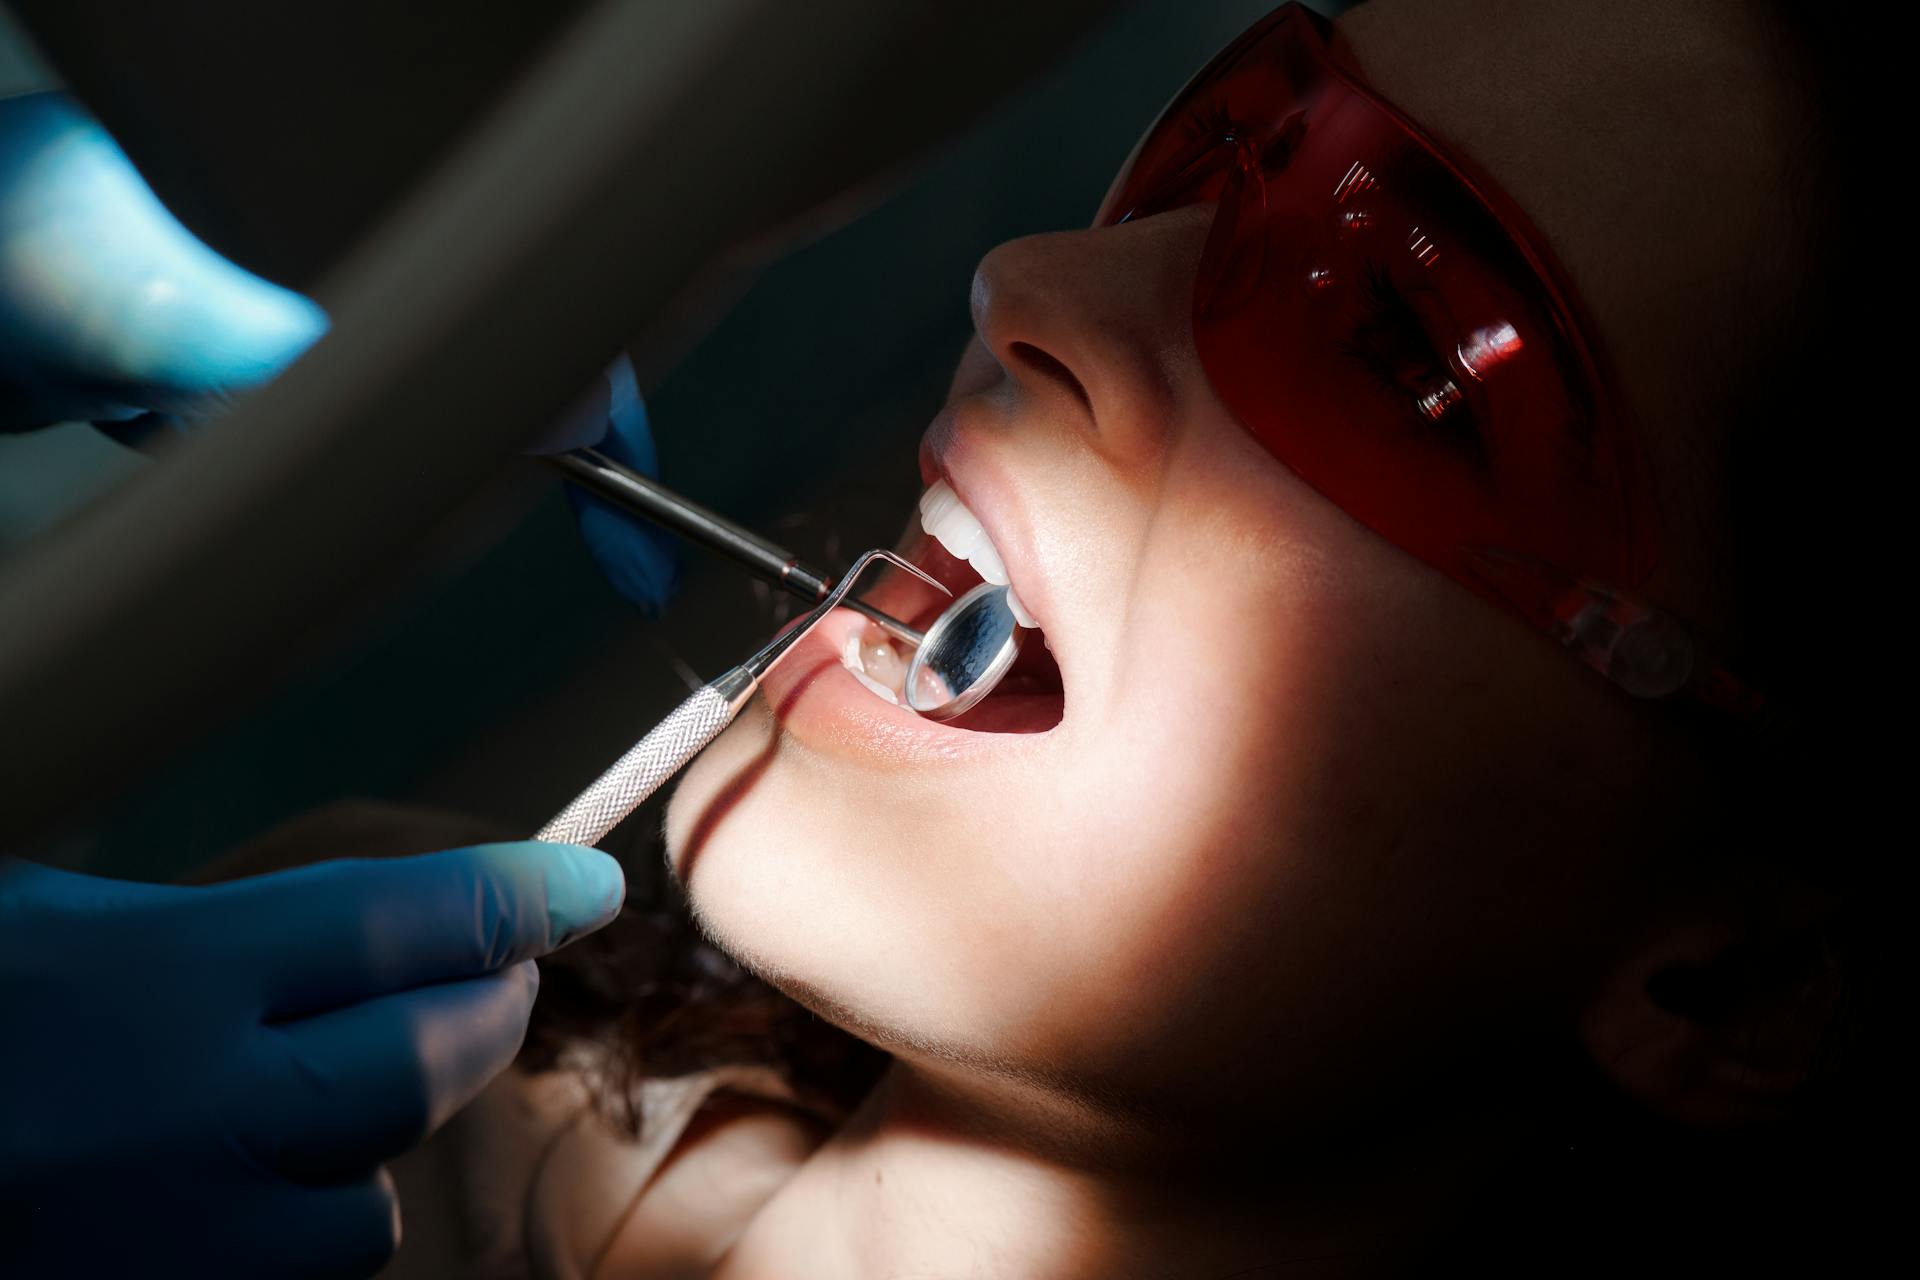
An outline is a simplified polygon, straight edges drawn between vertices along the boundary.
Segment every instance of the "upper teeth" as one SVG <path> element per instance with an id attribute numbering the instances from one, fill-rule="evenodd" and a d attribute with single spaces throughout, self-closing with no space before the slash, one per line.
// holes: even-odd
<path id="1" fill-rule="evenodd" d="M 922 528 L 956 558 L 968 561 L 986 582 L 1009 587 L 1005 599 L 1019 625 L 1033 629 L 1037 624 L 1012 588 L 1003 560 L 978 519 L 965 506 L 945 481 L 938 481 L 922 495 L 919 503 Z"/>

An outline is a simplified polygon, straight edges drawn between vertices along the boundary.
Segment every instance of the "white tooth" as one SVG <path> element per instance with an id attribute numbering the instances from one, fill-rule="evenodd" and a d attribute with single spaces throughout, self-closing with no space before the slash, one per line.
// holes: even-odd
<path id="1" fill-rule="evenodd" d="M 969 561 L 984 580 L 995 585 L 1008 585 L 1009 577 L 1001 557 L 989 539 L 982 538 L 969 557 Z"/>
<path id="2" fill-rule="evenodd" d="M 951 490 L 942 482 L 938 482 L 921 495 L 919 506 L 922 529 L 930 533 L 945 510 L 957 501 Z"/>
<path id="3" fill-rule="evenodd" d="M 956 559 L 967 560 L 986 582 L 1006 586 L 1010 581 L 1003 559 L 978 520 L 944 481 L 939 481 L 924 492 L 920 499 L 921 524 L 924 531 L 935 539 Z M 1032 617 L 1016 604 L 1016 617 L 1025 626 L 1033 626 Z"/>
<path id="4" fill-rule="evenodd" d="M 876 630 L 865 637 L 860 644 L 860 669 L 890 689 L 897 690 L 904 681 L 907 660 L 893 643 Z"/>
<path id="5" fill-rule="evenodd" d="M 898 699 L 894 692 L 861 670 L 854 670 L 852 673 L 857 681 L 875 694 L 891 704 L 898 705 Z"/>
<path id="6" fill-rule="evenodd" d="M 954 559 L 968 560 L 983 538 L 983 531 L 977 524 L 970 527 L 947 527 L 935 532 L 935 537 Z"/>
<path id="7" fill-rule="evenodd" d="M 976 517 L 956 498 L 949 504 L 943 504 L 935 510 L 931 518 L 923 518 L 923 526 L 956 559 L 967 559 L 972 552 L 984 539 L 984 530 Z"/>
<path id="8" fill-rule="evenodd" d="M 920 495 L 920 525 L 927 526 L 933 523 L 933 517 L 957 501 L 953 491 L 947 487 L 945 480 L 939 480 L 935 485 Z"/>
<path id="9" fill-rule="evenodd" d="M 952 522 L 955 512 L 965 510 L 957 495 L 942 481 L 927 492 L 922 501 L 921 522 L 924 529 L 931 533 Z"/>
<path id="10" fill-rule="evenodd" d="M 1005 599 L 1018 624 L 1029 629 L 1037 627 L 1037 622 L 1023 604 L 1014 590 L 1010 586 Z"/>
<path id="11" fill-rule="evenodd" d="M 849 635 L 844 643 L 841 658 L 843 665 L 855 678 L 862 685 L 891 704 L 898 705 L 898 697 L 893 691 L 868 674 L 865 669 L 860 634 L 856 632 Z"/>

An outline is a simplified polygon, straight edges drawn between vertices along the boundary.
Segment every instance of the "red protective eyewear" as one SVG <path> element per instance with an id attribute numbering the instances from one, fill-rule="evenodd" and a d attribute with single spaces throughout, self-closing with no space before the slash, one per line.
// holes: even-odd
<path id="1" fill-rule="evenodd" d="M 1193 296 L 1193 330 L 1201 362 L 1226 405 L 1280 461 L 1365 525 L 1485 597 L 1521 614 L 1631 693 L 1654 698 L 1686 688 L 1724 706 L 1755 712 L 1759 699 L 1722 670 L 1697 661 L 1685 627 L 1626 593 L 1646 580 L 1654 560 L 1652 505 L 1643 462 L 1614 407 L 1560 271 L 1523 213 L 1482 177 L 1361 83 L 1358 69 L 1329 22 L 1297 3 L 1273 12 L 1225 49 L 1174 98 L 1122 168 L 1095 221 L 1103 226 L 1199 203 L 1218 204 Z"/>

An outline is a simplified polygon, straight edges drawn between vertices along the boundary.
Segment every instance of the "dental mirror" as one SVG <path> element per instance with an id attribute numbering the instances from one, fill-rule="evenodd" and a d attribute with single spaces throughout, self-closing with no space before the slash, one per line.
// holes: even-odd
<path id="1" fill-rule="evenodd" d="M 957 717 L 984 699 L 1008 672 L 1019 652 L 1021 628 L 1006 602 L 1008 587 L 984 582 L 957 599 L 926 632 L 909 665 L 903 691 L 907 707 L 930 719 L 942 721 Z"/>
<path id="2" fill-rule="evenodd" d="M 924 634 L 851 596 L 841 603 L 868 616 L 897 642 L 913 649 L 903 692 L 907 707 L 937 722 L 955 718 L 976 705 L 994 689 L 1018 657 L 1022 629 L 1008 604 L 1009 587 L 983 582 L 953 602 Z M 730 558 L 767 581 L 815 604 L 828 596 L 832 579 L 778 546 L 592 449 L 575 449 L 546 458 L 572 482 L 636 516 L 688 537 Z"/>

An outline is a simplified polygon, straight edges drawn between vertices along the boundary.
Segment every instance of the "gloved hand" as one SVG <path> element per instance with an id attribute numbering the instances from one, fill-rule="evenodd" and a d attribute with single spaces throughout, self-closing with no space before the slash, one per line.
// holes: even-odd
<path id="1" fill-rule="evenodd" d="M 139 433 L 170 424 L 172 415 L 217 404 L 224 395 L 267 380 L 306 349 L 328 326 L 324 312 L 308 299 L 247 273 L 199 241 L 163 207 L 107 132 L 61 93 L 39 93 L 0 101 L 0 431 L 18 431 L 76 419 L 119 424 Z"/>
<path id="2" fill-rule="evenodd" d="M 618 863 L 593 849 L 533 843 L 484 846 L 405 859 L 339 861 L 212 887 L 152 886 L 77 875 L 14 861 L 0 867 L 0 1275 L 365 1276 L 384 1263 L 397 1241 L 394 1192 L 379 1165 L 418 1142 L 510 1062 L 521 1043 L 538 980 L 533 958 L 609 921 L 625 893 Z"/>
<path id="3" fill-rule="evenodd" d="M 616 590 L 650 616 L 657 616 L 677 585 L 676 551 L 671 536 L 574 485 L 566 487 L 583 539 L 599 568 Z M 623 354 L 607 368 L 602 381 L 538 446 L 543 453 L 570 447 L 590 446 L 650 478 L 658 475 L 658 459 L 647 413 L 630 359 Z"/>

